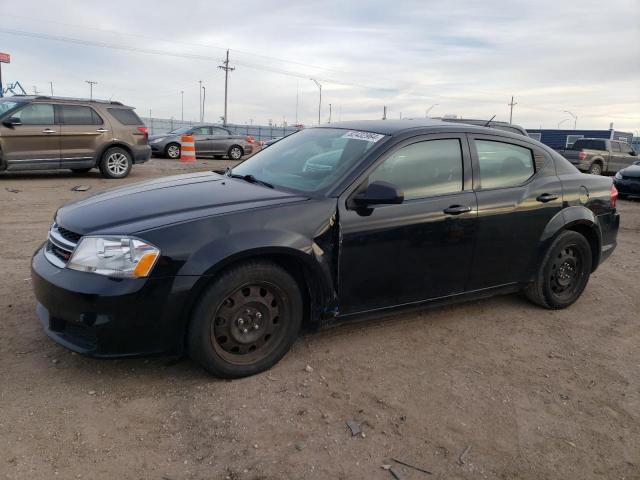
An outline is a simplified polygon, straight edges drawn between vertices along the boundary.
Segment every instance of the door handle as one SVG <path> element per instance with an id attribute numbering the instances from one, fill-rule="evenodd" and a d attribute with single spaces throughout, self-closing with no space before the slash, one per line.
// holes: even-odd
<path id="1" fill-rule="evenodd" d="M 444 213 L 450 215 L 457 215 L 469 212 L 473 209 L 469 206 L 459 205 L 453 205 L 443 210 Z"/>
<path id="2" fill-rule="evenodd" d="M 546 193 L 544 193 L 540 195 L 535 199 L 539 202 L 545 203 L 558 199 L 558 195 Z"/>
<path id="3" fill-rule="evenodd" d="M 56 133 L 56 131 L 52 129 L 47 128 L 42 131 L 42 133 L 49 134 Z"/>
<path id="4" fill-rule="evenodd" d="M 105 133 L 109 131 L 108 129 L 100 128 L 96 130 L 99 133 Z"/>

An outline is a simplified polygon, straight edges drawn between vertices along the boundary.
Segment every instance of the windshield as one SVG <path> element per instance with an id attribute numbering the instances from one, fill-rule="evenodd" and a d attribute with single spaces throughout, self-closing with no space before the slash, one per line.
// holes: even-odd
<path id="1" fill-rule="evenodd" d="M 14 101 L 7 100 L 4 100 L 0 101 L 0 116 L 1 116 L 5 113 L 13 109 L 19 105 L 19 103 Z"/>
<path id="2" fill-rule="evenodd" d="M 384 135 L 350 130 L 326 128 L 310 128 L 287 136 L 261 151 L 233 169 L 233 174 L 251 175 L 257 179 L 278 186 L 308 193 L 318 193 L 325 191 L 339 181 L 347 170 L 360 160 L 377 143 L 386 138 Z"/>
<path id="3" fill-rule="evenodd" d="M 191 127 L 180 127 L 182 128 L 178 128 L 167 133 L 170 134 L 180 134 L 187 133 L 193 128 Z"/>

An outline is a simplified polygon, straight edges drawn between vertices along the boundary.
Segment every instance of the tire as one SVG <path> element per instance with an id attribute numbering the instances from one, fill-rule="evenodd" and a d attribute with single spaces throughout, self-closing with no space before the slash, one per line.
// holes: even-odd
<path id="1" fill-rule="evenodd" d="M 602 175 L 602 165 L 598 162 L 594 162 L 590 167 L 588 173 L 594 175 Z"/>
<path id="2" fill-rule="evenodd" d="M 267 370 L 279 361 L 287 352 L 296 339 L 302 323 L 303 303 L 300 290 L 294 278 L 286 271 L 273 263 L 260 261 L 241 264 L 227 270 L 203 292 L 194 310 L 188 330 L 188 350 L 191 358 L 214 376 L 222 378 L 241 378 Z"/>
<path id="3" fill-rule="evenodd" d="M 213 155 L 213 158 L 217 160 L 219 160 L 223 158 L 223 155 Z"/>
<path id="4" fill-rule="evenodd" d="M 100 164 L 100 171 L 105 178 L 116 179 L 125 178 L 130 172 L 132 168 L 132 159 L 130 153 L 119 147 L 113 147 L 106 150 L 103 155 Z"/>
<path id="5" fill-rule="evenodd" d="M 244 153 L 243 149 L 239 146 L 238 145 L 234 145 L 229 148 L 228 155 L 229 159 L 234 160 L 240 160 L 244 154 Z"/>
<path id="6" fill-rule="evenodd" d="M 169 143 L 165 148 L 165 149 L 164 153 L 166 158 L 175 159 L 179 159 L 181 155 L 181 148 L 180 144 L 176 143 Z"/>
<path id="7" fill-rule="evenodd" d="M 580 297 L 588 282 L 592 268 L 592 255 L 591 248 L 586 238 L 577 232 L 569 231 L 563 231 L 554 241 L 547 252 L 533 282 L 525 288 L 524 292 L 526 297 L 535 304 L 550 309 L 562 309 L 571 305 Z"/>
<path id="8" fill-rule="evenodd" d="M 84 174 L 90 171 L 93 168 L 76 168 L 70 170 L 75 174 Z"/>

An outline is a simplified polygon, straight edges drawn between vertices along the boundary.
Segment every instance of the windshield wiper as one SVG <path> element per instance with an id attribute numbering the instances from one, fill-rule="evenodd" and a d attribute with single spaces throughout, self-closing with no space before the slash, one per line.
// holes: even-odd
<path id="1" fill-rule="evenodd" d="M 231 178 L 241 179 L 250 183 L 259 184 L 272 189 L 275 187 L 273 185 L 265 181 L 258 179 L 254 176 L 250 174 L 243 175 L 237 174 L 232 173 L 231 169 L 227 168 L 225 175 Z"/>

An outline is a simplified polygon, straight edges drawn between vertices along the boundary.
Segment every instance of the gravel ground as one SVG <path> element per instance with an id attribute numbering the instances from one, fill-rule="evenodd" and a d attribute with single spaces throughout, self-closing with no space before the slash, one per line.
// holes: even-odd
<path id="1" fill-rule="evenodd" d="M 292 479 L 393 479 L 381 466 L 391 464 L 401 478 L 494 479 L 640 479 L 640 201 L 620 201 L 622 222 L 617 251 L 592 277 L 581 300 L 566 311 L 548 311 L 532 306 L 516 294 L 335 328 L 301 337 L 292 350 L 272 371 L 243 380 L 223 381 L 210 377 L 190 361 L 164 358 L 100 361 L 75 355 L 49 340 L 39 327 L 29 276 L 30 255 L 44 239 L 57 206 L 112 186 L 187 171 L 225 167 L 229 162 L 200 160 L 192 166 L 158 159 L 135 168 L 130 178 L 120 182 L 102 179 L 97 172 L 78 177 L 70 173 L 0 174 L 0 266 L 0 477 L 10 479 Z M 434 472 L 430 476 L 391 461 L 393 457 Z M 345 421 L 356 421 L 363 433 L 352 437 Z M 77 184 L 92 186 L 88 193 L 69 190 Z"/>

